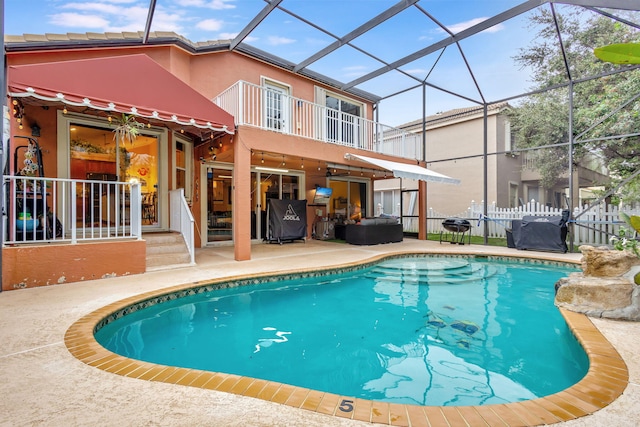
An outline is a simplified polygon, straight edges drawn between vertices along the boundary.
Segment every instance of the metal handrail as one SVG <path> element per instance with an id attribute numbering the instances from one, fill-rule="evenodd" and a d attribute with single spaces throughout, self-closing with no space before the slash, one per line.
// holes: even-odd
<path id="1" fill-rule="evenodd" d="M 184 195 L 184 189 L 180 188 L 175 190 L 170 191 L 170 205 L 171 214 L 170 229 L 173 231 L 179 232 L 184 238 L 190 257 L 190 264 L 195 265 L 195 235 L 194 231 L 195 221 Z"/>

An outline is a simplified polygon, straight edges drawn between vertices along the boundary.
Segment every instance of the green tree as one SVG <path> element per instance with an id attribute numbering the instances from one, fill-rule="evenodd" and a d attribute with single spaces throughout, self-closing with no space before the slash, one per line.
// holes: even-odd
<path id="1" fill-rule="evenodd" d="M 574 136 L 581 135 L 579 140 L 591 140 L 640 132 L 640 101 L 636 100 L 593 128 L 594 125 L 640 93 L 640 71 L 634 70 L 576 83 L 573 87 L 574 110 L 573 115 Z M 595 48 L 616 43 L 640 42 L 640 32 L 631 27 L 601 15 L 568 8 L 569 12 L 556 15 L 570 73 L 575 81 L 618 69 L 619 65 L 602 61 L 593 54 Z M 512 110 L 510 116 L 517 143 L 522 147 L 540 147 L 569 142 L 569 97 L 568 86 L 530 96 Z M 534 44 L 522 49 L 515 58 L 518 64 L 533 71 L 533 90 L 543 89 L 567 82 L 569 79 L 552 14 L 549 9 L 541 9 L 530 18 L 530 26 L 538 31 Z M 627 137 L 586 142 L 575 146 L 574 157 L 576 162 L 587 152 L 595 153 L 601 157 L 609 169 L 614 185 L 640 167 L 640 137 Z M 567 146 L 538 150 L 537 163 L 542 176 L 542 186 L 550 189 L 556 182 L 559 175 L 568 169 L 569 154 Z M 624 193 L 627 201 L 639 198 L 640 179 L 625 187 Z"/>

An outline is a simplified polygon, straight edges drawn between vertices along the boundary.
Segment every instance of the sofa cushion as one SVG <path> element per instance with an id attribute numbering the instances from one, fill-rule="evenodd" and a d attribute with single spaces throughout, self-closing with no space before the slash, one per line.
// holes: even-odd
<path id="1" fill-rule="evenodd" d="M 373 225 L 379 225 L 398 224 L 398 220 L 395 218 L 390 218 L 376 217 L 374 218 L 364 218 L 360 220 L 360 225 L 364 226 Z"/>

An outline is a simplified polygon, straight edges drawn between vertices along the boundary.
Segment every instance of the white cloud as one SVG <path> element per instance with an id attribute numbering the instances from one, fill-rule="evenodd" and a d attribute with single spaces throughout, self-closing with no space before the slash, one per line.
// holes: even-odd
<path id="1" fill-rule="evenodd" d="M 234 33 L 224 32 L 219 34 L 219 38 L 223 40 L 229 39 L 233 39 L 240 33 Z"/>
<path id="2" fill-rule="evenodd" d="M 343 75 L 346 77 L 358 77 L 363 75 L 367 72 L 368 68 L 364 66 L 358 66 L 360 65 L 356 66 L 353 66 L 343 67 L 342 71 L 344 71 Z"/>
<path id="3" fill-rule="evenodd" d="M 61 6 L 62 9 L 71 9 L 79 11 L 86 11 L 103 13 L 112 14 L 117 14 L 123 10 L 123 7 L 111 4 L 102 3 L 96 2 L 90 2 L 88 3 L 69 3 Z"/>
<path id="4" fill-rule="evenodd" d="M 58 11 L 63 12 L 49 15 L 49 22 L 57 26 L 82 30 L 110 32 L 144 31 L 148 14 L 148 0 L 91 0 L 84 2 L 77 0 L 72 0 L 68 3 L 60 5 Z M 154 14 L 151 31 L 169 31 L 188 37 L 190 32 L 196 35 L 199 31 L 203 33 L 195 37 L 211 38 L 209 34 L 220 31 L 226 24 L 226 20 L 209 18 L 210 13 L 203 13 L 203 9 L 223 11 L 236 8 L 235 0 L 173 0 L 173 7 L 168 8 L 157 4 Z M 270 44 L 277 45 L 292 43 L 295 41 L 283 38 L 271 38 Z M 233 39 L 236 34 L 229 38 L 230 32 L 216 37 Z M 257 40 L 246 38 L 247 42 Z"/>
<path id="5" fill-rule="evenodd" d="M 209 1 L 201 0 L 177 0 L 178 5 L 186 7 L 198 7 L 207 8 L 215 10 L 235 9 L 237 7 L 233 4 L 229 4 L 232 0 L 213 0 Z"/>
<path id="6" fill-rule="evenodd" d="M 208 19 L 201 21 L 196 24 L 196 28 L 207 31 L 219 31 L 222 27 L 224 23 L 222 21 L 214 19 Z"/>
<path id="7" fill-rule="evenodd" d="M 62 13 L 58 14 L 50 15 L 50 23 L 64 27 L 79 28 L 104 28 L 108 26 L 109 22 L 100 16 L 74 13 Z"/>
<path id="8" fill-rule="evenodd" d="M 154 14 L 151 31 L 170 31 L 175 32 L 178 34 L 182 34 L 184 28 L 181 24 L 182 18 L 179 14 L 175 13 L 168 13 L 161 11 L 156 11 Z M 143 29 L 146 24 L 146 14 L 143 21 L 139 21 Z"/>
<path id="9" fill-rule="evenodd" d="M 462 31 L 482 22 L 488 19 L 487 17 L 482 17 L 478 18 L 475 18 L 471 20 L 450 25 L 446 25 L 448 29 L 455 34 L 456 34 Z M 483 31 L 484 32 L 494 33 L 502 30 L 505 28 L 503 24 L 497 24 Z M 440 32 L 444 32 L 444 30 L 437 30 Z"/>
<path id="10" fill-rule="evenodd" d="M 275 46 L 295 43 L 295 40 L 290 38 L 275 36 L 271 36 L 267 38 L 268 44 Z"/>
<path id="11" fill-rule="evenodd" d="M 235 33 L 223 32 L 218 34 L 218 40 L 234 40 L 239 33 Z M 244 43 L 253 43 L 258 41 L 260 39 L 257 37 L 251 36 L 247 36 L 241 41 Z"/>
<path id="12" fill-rule="evenodd" d="M 136 0 L 110 0 L 105 2 L 97 1 L 84 3 L 74 2 L 61 6 L 61 8 L 74 11 L 50 15 L 50 23 L 64 27 L 87 28 L 110 32 L 143 31 L 145 28 L 148 12 L 147 6 L 131 5 Z M 180 23 L 184 19 L 180 13 L 169 13 L 157 7 L 154 14 L 152 25 L 152 31 L 172 31 L 180 34 L 184 28 Z"/>

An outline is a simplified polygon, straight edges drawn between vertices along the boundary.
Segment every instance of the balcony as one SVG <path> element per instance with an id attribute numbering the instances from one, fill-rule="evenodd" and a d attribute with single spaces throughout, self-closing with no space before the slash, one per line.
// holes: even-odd
<path id="1" fill-rule="evenodd" d="M 212 100 L 219 106 L 234 116 L 238 126 L 251 126 L 280 133 L 387 155 L 411 159 L 421 159 L 423 153 L 421 135 L 407 132 L 331 108 L 287 95 L 281 92 L 242 81 L 239 81 Z"/>
<path id="2" fill-rule="evenodd" d="M 100 241 L 120 239 L 141 239 L 142 221 L 141 208 L 142 204 L 140 185 L 126 182 L 121 182 L 14 176 L 4 176 L 4 200 L 10 201 L 4 209 L 8 214 L 4 223 L 5 228 L 2 241 L 3 245 L 11 245 L 31 243 L 78 243 L 84 241 Z"/>

